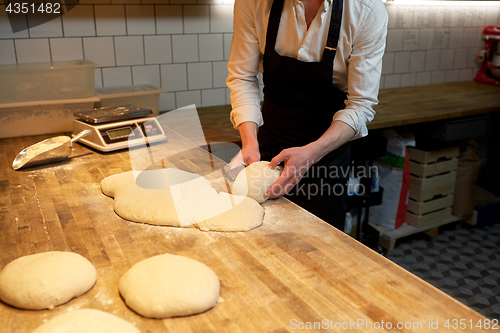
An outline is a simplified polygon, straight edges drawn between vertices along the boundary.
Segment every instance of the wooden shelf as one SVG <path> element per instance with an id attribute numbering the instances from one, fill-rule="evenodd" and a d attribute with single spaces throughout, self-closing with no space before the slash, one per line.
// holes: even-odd
<path id="1" fill-rule="evenodd" d="M 388 250 L 394 249 L 395 244 L 396 240 L 416 233 L 422 232 L 444 225 L 462 220 L 462 219 L 452 215 L 450 218 L 421 227 L 415 227 L 404 222 L 402 226 L 395 230 L 392 230 L 386 227 L 370 223 L 370 225 L 379 231 L 379 245 Z"/>

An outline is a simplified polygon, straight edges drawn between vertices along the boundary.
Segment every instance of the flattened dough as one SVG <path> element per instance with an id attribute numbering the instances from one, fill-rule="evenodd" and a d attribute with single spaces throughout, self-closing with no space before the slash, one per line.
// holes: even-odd
<path id="1" fill-rule="evenodd" d="M 120 278 L 119 290 L 127 305 L 137 313 L 146 317 L 157 318 L 162 318 L 191 315 L 203 312 L 215 306 L 218 302 L 220 291 L 220 283 L 216 274 L 206 265 L 190 258 L 169 254 L 163 254 L 146 259 L 136 264 Z"/>
<path id="2" fill-rule="evenodd" d="M 133 325 L 124 319 L 103 311 L 92 309 L 82 309 L 64 313 L 51 319 L 34 330 L 32 333 L 140 333 L 140 331 Z"/>
<path id="3" fill-rule="evenodd" d="M 281 173 L 280 168 L 270 169 L 268 166 L 270 162 L 264 161 L 259 161 L 251 164 L 239 173 L 236 178 L 232 187 L 232 193 L 235 195 L 246 196 L 251 198 L 262 204 L 265 200 L 264 195 L 274 182 L 280 177 Z"/>
<path id="4" fill-rule="evenodd" d="M 114 210 L 118 215 L 127 220 L 157 225 L 163 225 L 179 227 L 196 227 L 202 230 L 227 231 L 247 231 L 261 225 L 263 220 L 264 210 L 255 200 L 242 196 L 236 196 L 225 193 L 218 193 L 207 180 L 198 175 L 175 169 L 163 169 L 159 170 L 142 171 L 136 174 L 132 171 L 110 176 L 102 180 L 101 189 L 105 195 L 114 197 Z"/>
<path id="5" fill-rule="evenodd" d="M 94 266 L 84 257 L 76 253 L 70 252 L 51 251 L 21 257 L 14 260 L 6 265 L 0 273 L 0 299 L 6 303 L 19 308 L 34 310 L 51 309 L 87 292 L 95 284 L 97 275 Z"/>

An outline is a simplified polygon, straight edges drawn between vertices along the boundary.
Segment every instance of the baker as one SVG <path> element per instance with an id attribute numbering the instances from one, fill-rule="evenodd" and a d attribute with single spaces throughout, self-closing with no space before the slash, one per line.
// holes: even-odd
<path id="1" fill-rule="evenodd" d="M 248 165 L 261 159 L 270 161 L 271 169 L 284 162 L 284 172 L 265 195 L 272 199 L 284 195 L 297 204 L 343 231 L 346 209 L 348 169 L 350 164 L 350 140 L 368 135 L 366 125 L 375 117 L 373 108 L 378 102 L 378 93 L 387 28 L 388 16 L 384 4 L 378 0 L 236 0 L 234 7 L 233 37 L 228 65 L 229 74 L 227 84 L 231 92 L 232 111 L 230 116 L 234 127 L 239 130 L 242 141 L 241 159 L 244 164 Z M 263 72 L 264 100 L 261 108 L 257 74 Z"/>

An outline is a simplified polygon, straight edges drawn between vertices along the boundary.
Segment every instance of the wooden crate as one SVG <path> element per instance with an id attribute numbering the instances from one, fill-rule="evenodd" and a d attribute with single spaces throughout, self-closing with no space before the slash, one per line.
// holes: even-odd
<path id="1" fill-rule="evenodd" d="M 421 227 L 429 225 L 433 223 L 445 220 L 451 217 L 452 207 L 447 207 L 440 210 L 425 214 L 421 215 L 416 215 L 409 211 L 407 211 L 406 216 L 406 223 L 407 223 L 416 227 Z"/>
<path id="2" fill-rule="evenodd" d="M 458 166 L 458 158 L 455 157 L 448 160 L 441 161 L 435 162 L 428 164 L 421 164 L 417 162 L 410 161 L 410 174 L 417 176 L 421 178 L 424 178 L 444 173 L 457 170 Z"/>
<path id="3" fill-rule="evenodd" d="M 423 151 L 409 146 L 408 150 L 410 161 L 410 176 L 409 199 L 406 217 L 406 223 L 418 228 L 427 226 L 450 218 L 451 216 L 453 201 L 453 194 L 455 189 L 456 171 L 458 164 L 459 147 L 454 147 L 433 151 Z"/>
<path id="4" fill-rule="evenodd" d="M 410 176 L 409 197 L 416 201 L 422 202 L 433 198 L 439 195 L 446 195 L 453 194 L 455 188 L 456 172 L 452 171 L 447 173 L 426 178 L 419 178 L 415 176 L 411 175 Z"/>
<path id="5" fill-rule="evenodd" d="M 434 199 L 428 201 L 420 202 L 410 199 L 409 200 L 407 210 L 416 215 L 423 215 L 429 213 L 449 207 L 453 206 L 453 201 L 454 195 L 448 195 L 447 196 L 441 197 Z"/>
<path id="6" fill-rule="evenodd" d="M 459 148 L 457 145 L 456 147 L 452 147 L 434 151 L 425 151 L 421 150 L 411 147 L 407 147 L 408 152 L 410 160 L 417 162 L 421 164 L 428 164 L 436 162 L 440 160 L 448 160 L 453 158 L 457 158 L 459 155 Z"/>

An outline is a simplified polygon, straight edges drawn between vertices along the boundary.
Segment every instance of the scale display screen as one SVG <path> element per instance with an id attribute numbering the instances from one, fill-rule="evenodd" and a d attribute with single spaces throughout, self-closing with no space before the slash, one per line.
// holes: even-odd
<path id="1" fill-rule="evenodd" d="M 133 134 L 133 131 L 131 127 L 123 127 L 125 128 L 121 128 L 109 130 L 106 131 L 110 139 L 115 140 L 115 139 L 119 139 L 124 137 L 128 137 L 131 134 Z"/>

